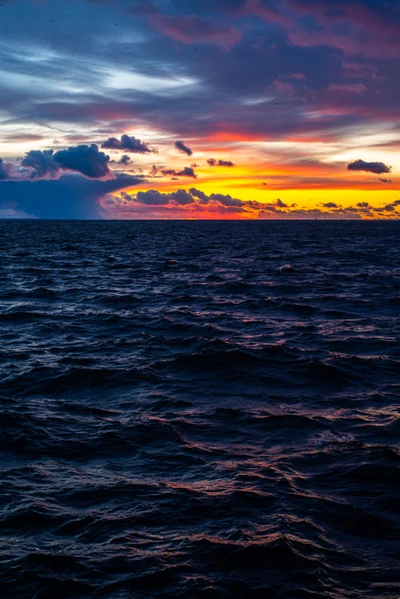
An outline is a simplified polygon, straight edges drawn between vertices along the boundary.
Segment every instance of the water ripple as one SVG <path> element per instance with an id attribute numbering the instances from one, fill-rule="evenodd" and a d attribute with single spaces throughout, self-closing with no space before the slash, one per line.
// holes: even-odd
<path id="1" fill-rule="evenodd" d="M 398 222 L 194 223 L 190 222 L 2 222 L 0 320 L 2 331 L 0 354 L 0 583 L 2 598 L 214 598 L 357 599 L 398 599 L 399 591 L 400 392 L 399 245 L 400 229 Z"/>

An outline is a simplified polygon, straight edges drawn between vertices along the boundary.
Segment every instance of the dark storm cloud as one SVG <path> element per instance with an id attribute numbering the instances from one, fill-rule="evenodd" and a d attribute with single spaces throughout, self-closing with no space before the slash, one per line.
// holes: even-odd
<path id="1" fill-rule="evenodd" d="M 75 175 L 67 175 L 55 180 L 11 181 L 0 181 L 0 209 L 6 209 L 10 206 L 38 218 L 70 219 L 89 218 L 101 218 L 102 214 L 100 203 L 101 198 L 108 194 L 144 182 L 136 178 L 125 175 L 117 176 L 114 180 L 102 181 L 91 180 Z"/>
<path id="2" fill-rule="evenodd" d="M 351 171 L 361 171 L 370 172 L 376 174 L 380 174 L 387 173 L 391 172 L 392 168 L 388 166 L 381 162 L 366 162 L 360 159 L 350 163 L 346 168 Z"/>
<path id="3" fill-rule="evenodd" d="M 54 160 L 62 169 L 79 172 L 87 178 L 100 179 L 114 176 L 108 166 L 110 160 L 109 156 L 99 150 L 97 145 L 93 144 L 89 146 L 82 145 L 59 151 L 54 154 Z"/>
<path id="4" fill-rule="evenodd" d="M 177 141 L 176 143 L 175 141 L 175 146 L 178 150 L 187 155 L 190 156 L 193 154 L 193 151 L 181 141 Z"/>
<path id="5" fill-rule="evenodd" d="M 210 166 L 232 167 L 236 166 L 235 165 L 233 162 L 219 159 L 218 160 L 214 159 L 208 159 L 207 162 Z"/>
<path id="6" fill-rule="evenodd" d="M 73 171 L 81 174 L 85 177 L 93 179 L 100 179 L 113 178 L 114 176 L 108 165 L 110 158 L 105 154 L 99 151 L 97 145 L 93 144 L 91 146 L 85 145 L 81 145 L 56 152 L 52 150 L 33 150 L 29 151 L 21 162 L 21 167 L 31 169 L 31 173 L 30 177 L 33 179 L 56 179 L 65 171 Z"/>
<path id="7" fill-rule="evenodd" d="M 10 175 L 10 169 L 9 165 L 5 164 L 1 158 L 0 159 L 0 181 L 8 179 Z"/>
<path id="8" fill-rule="evenodd" d="M 112 137 L 103 143 L 101 147 L 106 149 L 121 150 L 128 152 L 135 153 L 143 154 L 148 153 L 154 153 L 157 151 L 149 147 L 146 143 L 139 140 L 134 137 L 131 137 L 127 135 L 122 135 L 120 141 L 116 138 Z"/>
<path id="9" fill-rule="evenodd" d="M 31 178 L 43 179 L 44 178 L 57 178 L 60 172 L 60 166 L 55 162 L 53 150 L 46 150 L 42 151 L 38 150 L 32 150 L 27 153 L 25 157 L 21 162 L 21 166 L 32 169 Z"/>

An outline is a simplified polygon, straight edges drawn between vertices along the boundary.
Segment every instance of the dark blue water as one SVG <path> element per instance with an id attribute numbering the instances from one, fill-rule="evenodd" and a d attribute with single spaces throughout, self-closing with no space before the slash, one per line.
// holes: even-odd
<path id="1" fill-rule="evenodd" d="M 0 597 L 5 598 L 265 598 L 307 599 L 398 598 L 400 591 L 399 443 L 400 343 L 400 223 L 394 222 L 4 222 L 0 223 L 1 428 L 0 451 Z"/>

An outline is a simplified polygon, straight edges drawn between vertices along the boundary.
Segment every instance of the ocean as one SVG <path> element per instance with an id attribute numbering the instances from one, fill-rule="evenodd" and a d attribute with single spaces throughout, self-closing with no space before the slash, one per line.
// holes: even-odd
<path id="1" fill-rule="evenodd" d="M 400 408 L 400 222 L 266 221 L 261 222 L 183 221 L 1 221 L 0 333 L 0 595 L 2 599 L 125 598 L 396 599 L 400 596 Z"/>

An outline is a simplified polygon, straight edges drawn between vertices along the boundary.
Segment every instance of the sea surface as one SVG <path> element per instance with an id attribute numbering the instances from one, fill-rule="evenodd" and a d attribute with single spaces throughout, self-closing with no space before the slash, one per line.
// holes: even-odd
<path id="1" fill-rule="evenodd" d="M 400 222 L 98 222 L 4 221 L 0 223 L 0 599 L 127 598 L 397 599 L 400 594 L 400 317 Z"/>

